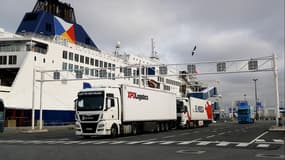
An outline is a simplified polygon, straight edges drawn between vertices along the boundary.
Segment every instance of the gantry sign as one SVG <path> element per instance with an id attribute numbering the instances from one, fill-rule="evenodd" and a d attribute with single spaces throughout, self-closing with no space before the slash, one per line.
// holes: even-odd
<path id="1" fill-rule="evenodd" d="M 280 115 L 279 110 L 279 101 L 278 78 L 278 74 L 276 60 L 276 55 L 271 56 L 246 59 L 240 59 L 221 61 L 213 61 L 192 63 L 176 64 L 143 65 L 139 64 L 124 66 L 108 68 L 109 67 L 101 68 L 97 67 L 91 68 L 84 68 L 80 70 L 67 69 L 65 70 L 34 70 L 34 81 L 40 83 L 40 130 L 42 127 L 42 101 L 43 83 L 61 81 L 63 84 L 69 81 L 88 80 L 111 79 L 115 80 L 120 79 L 132 78 L 137 81 L 139 86 L 145 86 L 148 79 L 152 77 L 189 76 L 193 76 L 221 74 L 248 73 L 246 72 L 264 72 L 273 71 L 274 75 L 275 90 L 276 100 L 276 124 L 278 127 Z M 34 118 L 32 118 L 32 128 L 34 128 Z M 34 104 L 33 107 L 32 117 L 34 117 Z M 35 98 L 35 94 L 33 97 Z"/>

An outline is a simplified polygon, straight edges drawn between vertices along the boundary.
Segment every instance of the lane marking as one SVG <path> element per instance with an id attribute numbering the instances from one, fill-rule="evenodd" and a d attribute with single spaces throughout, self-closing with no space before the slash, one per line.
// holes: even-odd
<path id="1" fill-rule="evenodd" d="M 212 135 L 210 136 L 205 137 L 208 139 L 216 136 L 217 135 Z"/>
<path id="2" fill-rule="evenodd" d="M 237 147 L 245 147 L 249 146 L 249 143 L 239 143 L 239 144 L 235 146 Z"/>
<path id="3" fill-rule="evenodd" d="M 86 144 L 90 144 L 94 142 L 95 141 L 83 141 L 85 142 L 81 142 L 77 144 L 83 144 L 81 145 Z"/>
<path id="4" fill-rule="evenodd" d="M 222 132 L 217 135 L 224 135 L 225 133 L 226 132 Z"/>
<path id="5" fill-rule="evenodd" d="M 145 142 L 147 141 L 133 141 L 125 144 L 131 144 L 129 145 L 133 144 L 136 144 Z"/>
<path id="6" fill-rule="evenodd" d="M 198 145 L 202 146 L 210 144 L 211 142 L 204 141 L 197 144 Z"/>
<path id="7" fill-rule="evenodd" d="M 263 139 L 257 139 L 256 142 L 265 142 L 265 140 Z"/>
<path id="8" fill-rule="evenodd" d="M 141 143 L 143 144 L 147 144 L 145 145 L 152 144 L 153 144 L 161 142 L 162 141 L 153 141 L 149 142 Z"/>
<path id="9" fill-rule="evenodd" d="M 267 144 L 261 144 L 257 145 L 257 148 L 267 148 L 271 145 Z"/>
<path id="10" fill-rule="evenodd" d="M 127 142 L 125 141 L 117 141 L 109 143 L 110 144 L 121 144 Z"/>
<path id="11" fill-rule="evenodd" d="M 284 144 L 284 140 L 280 139 L 273 139 L 274 142 L 280 143 Z"/>
<path id="12" fill-rule="evenodd" d="M 64 144 L 73 144 L 81 142 L 82 141 L 70 141 L 63 143 Z M 56 141 L 51 141 L 54 142 Z"/>
<path id="13" fill-rule="evenodd" d="M 228 142 L 222 142 L 216 145 L 217 146 L 226 146 L 232 143 Z"/>
<path id="14" fill-rule="evenodd" d="M 261 135 L 260 135 L 256 137 L 256 138 L 249 142 L 249 145 L 253 143 L 258 139 L 268 133 L 268 131 L 263 132 Z"/>
<path id="15" fill-rule="evenodd" d="M 160 143 L 162 145 L 164 145 L 176 143 L 176 141 L 168 141 Z"/>
<path id="16" fill-rule="evenodd" d="M 110 142 L 112 141 L 98 141 L 96 142 L 91 143 L 93 144 L 105 144 Z"/>
<path id="17" fill-rule="evenodd" d="M 179 145 L 184 145 L 193 143 L 193 141 L 187 141 L 183 142 L 177 144 Z"/>

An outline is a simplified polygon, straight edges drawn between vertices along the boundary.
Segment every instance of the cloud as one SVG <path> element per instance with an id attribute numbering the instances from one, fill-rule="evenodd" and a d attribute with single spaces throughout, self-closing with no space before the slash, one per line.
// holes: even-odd
<path id="1" fill-rule="evenodd" d="M 82 1 L 74 0 L 63 0 L 69 3 L 75 8 L 76 16 L 78 23 L 82 24 L 100 49 L 111 52 L 114 51 L 117 41 L 121 42 L 122 50 L 127 51 L 129 53 L 149 56 L 151 51 L 150 38 L 156 39 L 156 46 L 161 58 L 164 63 L 180 63 L 206 61 L 215 61 L 266 56 L 275 53 L 281 58 L 278 61 L 280 79 L 279 79 L 281 98 L 284 102 L 284 0 L 278 0 L 271 1 L 265 0 L 210 0 L 181 0 L 177 1 L 169 0 L 103 0 L 86 0 Z M 229 103 L 232 99 L 243 98 L 243 93 L 248 92 L 248 95 L 252 95 L 252 84 L 251 79 L 253 78 L 251 74 L 239 74 L 241 75 L 215 76 L 210 76 L 209 79 L 220 79 L 222 92 L 225 96 L 224 102 Z M 15 0 L 8 0 L 1 2 L 0 15 L 10 15 L 0 17 L 0 26 L 9 31 L 14 32 L 19 24 L 25 12 L 31 11 L 36 1 L 32 0 L 19 1 Z M 259 83 L 261 98 L 266 100 L 268 104 L 274 104 L 272 89 L 272 76 L 269 72 L 262 74 L 253 74 L 260 79 Z M 197 51 L 195 56 L 191 56 L 191 51 L 196 44 L 197 46 Z M 249 96 L 250 100 L 254 97 Z"/>

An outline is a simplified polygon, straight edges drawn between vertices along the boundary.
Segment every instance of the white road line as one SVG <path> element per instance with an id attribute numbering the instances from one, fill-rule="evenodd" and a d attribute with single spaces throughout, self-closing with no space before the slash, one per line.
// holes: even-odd
<path id="1" fill-rule="evenodd" d="M 166 136 L 161 138 L 167 139 L 168 138 L 172 138 L 176 136 L 174 135 L 170 135 L 172 136 Z"/>
<path id="2" fill-rule="evenodd" d="M 71 144 L 80 143 L 82 141 L 68 141 L 64 143 L 62 144 Z"/>
<path id="3" fill-rule="evenodd" d="M 91 143 L 93 144 L 104 144 L 112 142 L 110 141 L 97 141 L 95 142 Z"/>
<path id="4" fill-rule="evenodd" d="M 224 135 L 225 133 L 226 132 L 222 132 L 217 135 Z"/>
<path id="5" fill-rule="evenodd" d="M 90 144 L 94 142 L 95 141 L 85 141 L 78 143 L 79 144 Z"/>
<path id="6" fill-rule="evenodd" d="M 268 131 L 263 132 L 261 135 L 260 135 L 256 137 L 256 138 L 249 142 L 249 144 L 252 144 L 253 143 L 258 139 L 268 133 Z"/>
<path id="7" fill-rule="evenodd" d="M 207 139 L 210 138 L 217 136 L 215 135 L 211 135 L 206 137 Z"/>
<path id="8" fill-rule="evenodd" d="M 274 142 L 280 143 L 284 144 L 284 140 L 280 139 L 273 139 Z"/>
<path id="9" fill-rule="evenodd" d="M 160 143 L 162 145 L 164 145 L 176 143 L 176 141 L 168 141 Z"/>
<path id="10" fill-rule="evenodd" d="M 152 144 L 153 144 L 161 142 L 162 141 L 153 141 L 149 142 L 141 143 L 143 144 L 147 144 L 145 145 Z"/>
<path id="11" fill-rule="evenodd" d="M 217 146 L 226 146 L 230 144 L 230 142 L 222 142 L 216 145 Z"/>
<path id="12" fill-rule="evenodd" d="M 249 143 L 239 143 L 239 144 L 235 146 L 237 147 L 245 147 L 249 146 Z"/>
<path id="13" fill-rule="evenodd" d="M 267 144 L 261 144 L 257 145 L 257 148 L 267 148 L 271 145 Z"/>
<path id="14" fill-rule="evenodd" d="M 187 141 L 183 142 L 177 144 L 179 145 L 185 145 L 193 143 L 193 141 Z"/>
<path id="15" fill-rule="evenodd" d="M 117 141 L 113 142 L 108 144 L 121 144 L 127 142 L 125 141 Z"/>
<path id="16" fill-rule="evenodd" d="M 198 145 L 202 146 L 210 144 L 211 142 L 204 141 L 197 144 Z"/>
<path id="17" fill-rule="evenodd" d="M 256 142 L 265 142 L 265 140 L 263 139 L 257 139 Z"/>
<path id="18" fill-rule="evenodd" d="M 147 141 L 133 141 L 125 144 L 131 144 L 129 145 L 133 144 L 137 144 L 142 143 Z"/>

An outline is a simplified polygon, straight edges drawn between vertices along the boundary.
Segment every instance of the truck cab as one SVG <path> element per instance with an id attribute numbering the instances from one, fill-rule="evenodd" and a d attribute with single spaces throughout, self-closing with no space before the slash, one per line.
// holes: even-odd
<path id="1" fill-rule="evenodd" d="M 245 101 L 244 102 L 240 102 L 239 106 L 238 107 L 238 123 L 242 124 L 243 123 L 254 123 L 254 114 L 253 110 L 249 104 Z"/>
<path id="2" fill-rule="evenodd" d="M 119 132 L 119 126 L 121 122 L 120 112 L 120 92 L 118 87 L 109 88 L 105 88 L 87 89 L 78 93 L 78 98 L 75 102 L 76 114 L 76 135 L 80 135 L 86 137 L 93 135 L 111 135 L 116 136 Z"/>
<path id="3" fill-rule="evenodd" d="M 190 128 L 190 120 L 191 122 L 190 115 L 190 107 L 188 98 L 177 98 L 176 102 L 177 112 L 177 126 L 180 128 Z"/>

